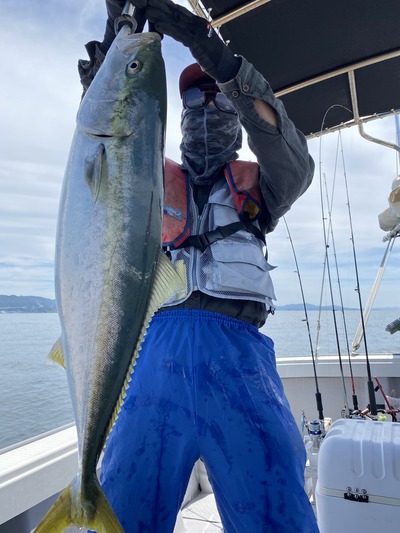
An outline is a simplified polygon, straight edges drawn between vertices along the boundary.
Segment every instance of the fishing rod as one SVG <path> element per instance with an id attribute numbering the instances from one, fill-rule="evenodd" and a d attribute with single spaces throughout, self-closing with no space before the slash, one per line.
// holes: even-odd
<path id="1" fill-rule="evenodd" d="M 342 139 L 340 131 L 339 133 L 336 148 L 335 163 L 331 197 L 330 203 L 329 200 L 326 177 L 324 173 L 324 180 L 328 210 L 329 218 L 329 228 L 332 241 L 334 259 L 337 278 L 338 288 L 341 310 L 344 332 L 344 336 L 346 344 L 352 391 L 353 410 L 358 411 L 358 400 L 355 387 L 355 383 L 349 345 L 349 337 L 347 327 L 347 322 L 344 310 L 343 296 L 336 250 L 336 245 L 333 231 L 332 214 L 334 194 L 336 183 L 339 145 L 342 150 Z"/>
<path id="2" fill-rule="evenodd" d="M 296 268 L 296 272 L 298 277 L 301 293 L 302 300 L 307 328 L 311 354 L 313 366 L 314 377 L 316 390 L 316 395 L 315 393 L 318 415 L 319 415 L 319 419 L 322 423 L 324 420 L 322 398 L 319 388 L 316 366 L 315 356 L 314 354 L 311 335 L 310 327 L 307 309 L 301 277 L 296 254 L 293 242 L 286 219 L 283 217 L 289 239 L 291 246 Z"/>
<path id="3" fill-rule="evenodd" d="M 397 135 L 397 144 L 390 143 L 373 137 L 369 135 L 364 131 L 362 122 L 358 112 L 357 95 L 354 72 L 349 72 L 350 89 L 351 99 L 354 105 L 353 107 L 355 111 L 354 115 L 355 121 L 358 125 L 360 135 L 367 140 L 396 150 L 399 159 L 400 155 L 399 135 Z M 356 267 L 357 284 L 359 299 L 359 303 L 361 315 L 361 322 L 364 339 L 364 343 L 366 354 L 368 381 L 368 388 L 371 414 L 376 416 L 377 412 L 375 394 L 370 368 L 367 346 L 365 335 L 365 328 L 364 317 L 362 311 L 361 297 L 358 276 L 358 270 Z M 397 132 L 399 132 L 398 123 L 399 125 L 398 118 L 395 118 L 397 128 Z M 347 181 L 346 183 L 346 191 L 347 189 Z M 355 249 L 353 247 L 353 255 Z"/>
<path id="4" fill-rule="evenodd" d="M 361 320 L 365 353 L 366 358 L 367 374 L 368 379 L 367 383 L 370 406 L 369 407 L 372 416 L 377 416 L 377 409 L 374 385 L 372 379 L 371 368 L 369 358 L 368 350 L 365 327 L 363 310 L 359 278 L 357 256 L 356 252 L 351 210 L 348 188 L 347 176 L 343 152 L 343 146 L 341 151 L 342 155 L 342 160 L 344 172 L 344 180 L 348 213 L 350 232 L 350 239 L 352 244 L 353 258 L 356 280 L 356 292 L 358 296 L 358 300 Z"/>
<path id="5" fill-rule="evenodd" d="M 331 274 L 330 269 L 328 249 L 329 249 L 326 226 L 325 220 L 326 221 L 324 205 L 322 181 L 322 142 L 320 137 L 319 150 L 319 167 L 320 189 L 320 197 L 322 221 L 323 232 L 325 252 L 325 261 L 329 287 L 332 312 L 335 335 L 342 383 L 344 404 L 344 413 L 348 412 L 348 405 L 343 363 L 341 352 L 336 316 Z M 327 110 L 322 121 L 321 130 L 323 129 L 326 117 L 329 112 L 333 107 L 338 107 L 334 105 Z"/>
<path id="6" fill-rule="evenodd" d="M 318 355 L 319 347 L 319 336 L 321 328 L 321 323 L 322 305 L 324 290 L 325 281 L 326 265 L 326 253 L 325 256 L 323 264 L 323 271 L 322 275 L 321 288 L 319 304 L 319 309 L 317 321 L 317 332 L 316 337 L 315 350 L 316 356 Z"/>
<path id="7" fill-rule="evenodd" d="M 347 321 L 345 316 L 342 290 L 339 272 L 339 268 L 337 259 L 336 246 L 333 232 L 332 215 L 333 199 L 336 179 L 337 161 L 337 156 L 339 144 L 339 138 L 338 140 L 335 163 L 334 178 L 332 188 L 331 201 L 329 201 L 326 176 L 324 173 L 324 181 L 325 189 L 329 220 L 329 231 L 331 238 L 333 250 L 333 254 L 337 279 L 341 311 L 344 331 L 344 336 L 346 344 L 352 391 L 353 410 L 358 411 L 358 400 L 355 387 L 355 383 L 353 371 L 349 346 L 349 339 L 347 327 Z"/>
<path id="8" fill-rule="evenodd" d="M 327 240 L 324 209 L 322 195 L 322 183 L 321 186 L 321 204 L 322 218 L 323 232 L 325 248 L 325 256 L 328 281 L 332 311 L 336 343 L 338 355 L 340 371 L 341 375 L 344 399 L 344 410 L 346 413 L 348 409 L 347 394 L 344 373 L 344 369 L 343 364 L 339 339 L 338 329 L 336 317 L 336 313 L 333 293 L 332 280 L 330 269 L 329 259 L 328 252 L 329 245 Z"/>

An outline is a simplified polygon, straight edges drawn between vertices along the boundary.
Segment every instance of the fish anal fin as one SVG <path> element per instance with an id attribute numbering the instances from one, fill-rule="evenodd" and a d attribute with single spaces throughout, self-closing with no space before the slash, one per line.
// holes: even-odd
<path id="1" fill-rule="evenodd" d="M 65 370 L 65 363 L 64 356 L 61 345 L 61 342 L 60 337 L 54 344 L 50 351 L 49 356 L 48 354 L 49 359 L 63 367 Z"/>

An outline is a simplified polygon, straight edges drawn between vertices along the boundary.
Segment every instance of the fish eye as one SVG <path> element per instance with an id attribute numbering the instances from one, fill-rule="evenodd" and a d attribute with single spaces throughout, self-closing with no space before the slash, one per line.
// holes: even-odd
<path id="1" fill-rule="evenodd" d="M 126 71 L 128 75 L 134 75 L 139 72 L 142 68 L 142 64 L 141 62 L 137 60 L 134 60 L 128 64 L 126 68 Z"/>

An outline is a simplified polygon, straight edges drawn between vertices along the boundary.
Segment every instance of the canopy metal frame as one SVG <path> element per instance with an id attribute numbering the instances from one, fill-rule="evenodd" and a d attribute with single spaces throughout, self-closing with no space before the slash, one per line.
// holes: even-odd
<path id="1" fill-rule="evenodd" d="M 309 139 L 341 129 L 357 125 L 362 136 L 368 140 L 382 144 L 399 151 L 398 146 L 370 137 L 363 129 L 363 124 L 375 119 L 400 113 L 400 79 L 399 81 L 399 103 L 382 111 L 382 106 L 375 112 L 361 113 L 358 96 L 360 92 L 356 74 L 375 65 L 382 65 L 396 59 L 400 60 L 400 37 L 394 36 L 389 45 L 390 49 L 380 54 L 381 39 L 377 30 L 376 39 L 376 53 L 373 44 L 368 43 L 365 52 L 366 57 L 361 60 L 350 61 L 346 64 L 340 63 L 345 57 L 340 49 L 337 53 L 337 68 L 332 68 L 335 62 L 335 52 L 330 55 L 331 63 L 327 71 L 321 73 L 321 64 L 316 65 L 316 72 L 299 81 L 287 82 L 291 77 L 286 75 L 284 86 L 274 70 L 267 65 L 264 70 L 270 71 L 271 76 L 265 76 L 270 83 L 277 97 L 282 99 L 296 125 Z M 265 39 L 268 39 L 271 28 L 276 32 L 274 39 L 278 42 L 283 29 L 275 27 L 275 20 L 282 23 L 282 13 L 286 14 L 285 22 L 291 20 L 293 9 L 300 9 L 297 0 L 256 0 L 241 2 L 237 0 L 225 0 L 218 2 L 211 0 L 188 0 L 194 12 L 208 20 L 212 27 L 216 29 L 227 44 L 240 53 L 242 48 L 254 53 L 261 66 L 271 61 L 271 56 L 267 55 L 264 61 L 257 49 L 264 40 L 263 35 L 258 35 L 258 41 L 252 41 L 253 37 L 249 31 L 249 16 L 253 17 L 253 25 L 264 19 L 266 28 Z M 324 106 L 327 92 L 334 93 L 328 98 L 335 98 L 335 89 L 342 94 L 342 99 L 349 102 L 348 106 L 340 105 L 344 109 L 348 109 L 352 115 L 348 120 L 343 120 L 344 110 L 338 120 L 330 117 L 330 121 L 316 127 L 316 118 L 312 124 L 303 124 L 301 115 L 297 116 L 299 105 L 306 90 L 311 88 L 312 94 L 304 102 L 311 104 L 320 96 Z M 310 0 L 305 0 L 303 10 L 308 15 L 315 12 L 317 17 L 322 17 L 325 8 Z M 386 3 L 385 9 L 380 10 L 388 22 L 400 14 L 395 2 L 391 2 L 391 7 Z M 309 27 L 318 31 L 317 39 L 324 36 L 324 28 L 319 28 L 327 22 L 316 18 Z M 343 9 L 343 18 L 348 4 L 337 2 L 337 15 L 339 20 Z M 294 25 L 293 28 L 299 31 L 299 37 L 295 36 L 293 42 L 298 38 L 304 40 L 304 30 Z M 326 82 L 339 79 L 338 84 L 327 89 Z M 363 99 L 365 100 L 366 75 L 361 75 L 364 86 Z M 312 32 L 310 32 L 310 40 L 307 50 L 311 50 Z M 274 53 L 279 61 L 280 50 L 277 48 Z M 243 36 L 240 32 L 239 22 L 243 22 Z M 353 26 L 355 32 L 359 23 L 355 19 Z M 344 37 L 338 34 L 337 43 Z M 372 7 L 362 3 L 366 10 Z M 358 49 L 354 57 L 361 56 Z M 287 59 L 283 52 L 283 64 Z M 332 104 L 337 103 L 339 109 L 340 103 L 332 100 Z M 325 115 L 320 108 L 320 117 Z M 347 76 L 347 84 L 343 83 Z M 332 10 L 327 14 L 332 16 Z M 257 14 L 252 13 L 257 9 Z M 358 3 L 354 0 L 353 5 Z M 393 69 L 398 66 L 394 64 Z"/>

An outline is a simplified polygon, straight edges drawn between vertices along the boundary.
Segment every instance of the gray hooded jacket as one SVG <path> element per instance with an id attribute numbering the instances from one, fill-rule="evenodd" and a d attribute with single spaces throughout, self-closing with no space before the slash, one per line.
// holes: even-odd
<path id="1" fill-rule="evenodd" d="M 279 218 L 283 216 L 310 185 L 314 170 L 314 163 L 308 152 L 307 143 L 303 134 L 297 130 L 288 117 L 281 101 L 275 97 L 268 83 L 258 71 L 245 59 L 241 57 L 241 66 L 235 78 L 225 83 L 218 84 L 221 91 L 225 94 L 237 111 L 240 125 L 236 115 L 225 113 L 212 106 L 197 110 L 184 110 L 182 116 L 182 142 L 181 147 L 183 167 L 189 173 L 192 192 L 192 197 L 197 206 L 197 212 L 200 217 L 212 191 L 222 186 L 224 165 L 238 158 L 237 151 L 241 146 L 241 124 L 247 133 L 249 146 L 257 158 L 257 162 L 260 168 L 260 186 L 265 204 L 262 208 L 261 216 L 258 222 L 263 232 L 271 232 L 277 225 Z M 270 305 L 258 301 L 242 299 L 215 297 L 195 289 L 184 302 L 174 305 L 181 307 L 200 308 L 225 314 L 261 327 L 272 309 Z M 254 106 L 254 98 L 264 100 L 275 109 L 277 116 L 277 126 L 272 125 L 259 116 Z"/>

